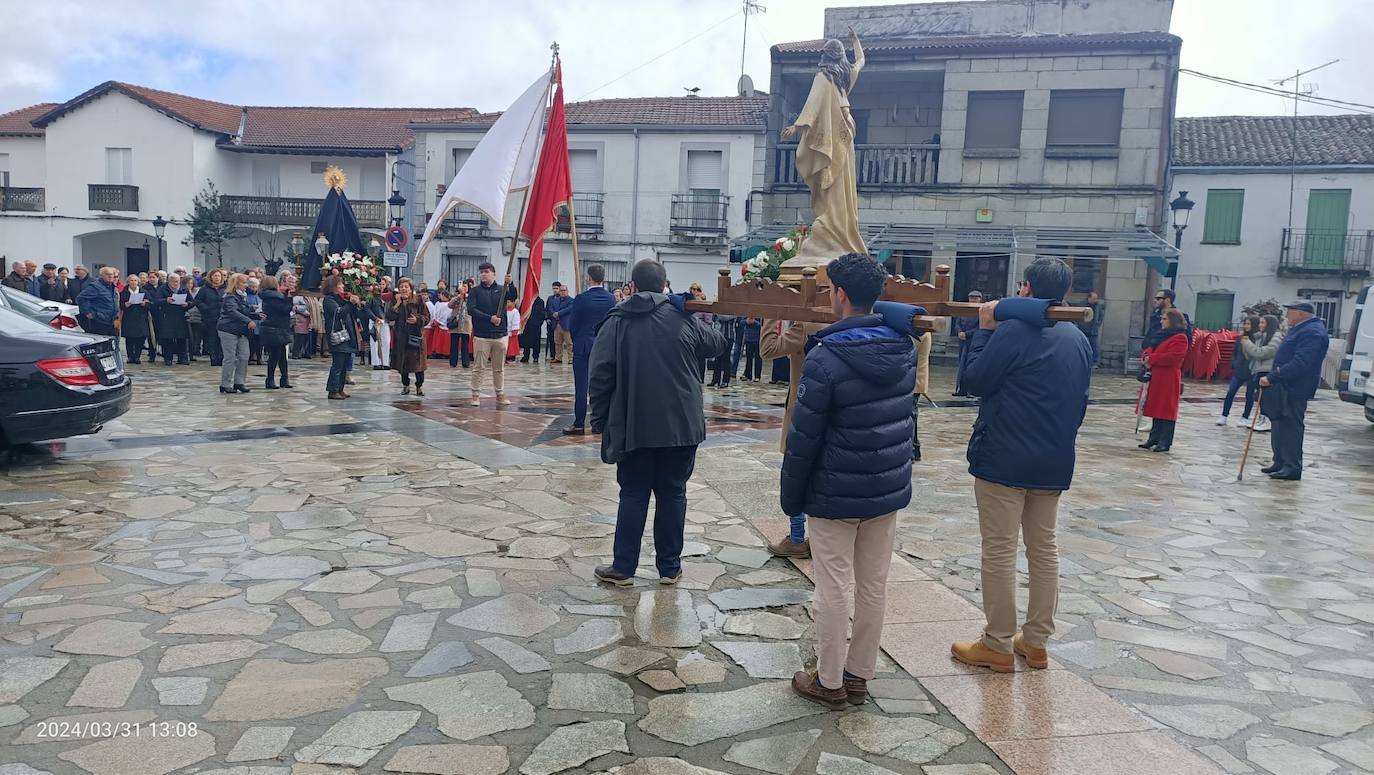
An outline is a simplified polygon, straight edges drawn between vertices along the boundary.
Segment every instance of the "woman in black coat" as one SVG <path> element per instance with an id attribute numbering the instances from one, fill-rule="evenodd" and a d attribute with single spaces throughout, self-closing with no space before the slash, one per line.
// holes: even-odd
<path id="1" fill-rule="evenodd" d="M 324 331 L 331 358 L 331 365 L 326 387 L 329 399 L 340 400 L 350 397 L 344 390 L 349 362 L 359 353 L 358 319 L 362 312 L 362 302 L 357 296 L 347 292 L 340 277 L 336 274 L 326 277 L 321 287 Z"/>
<path id="2" fill-rule="evenodd" d="M 120 308 L 122 312 L 120 330 L 125 342 L 127 361 L 131 364 L 140 364 L 140 356 L 150 330 L 149 318 L 152 302 L 146 293 L 139 303 L 130 304 L 131 293 L 141 293 L 139 281 L 136 276 L 130 276 L 125 288 L 120 294 Z"/>
<path id="3" fill-rule="evenodd" d="M 189 299 L 181 285 L 181 277 L 173 273 L 168 278 L 166 283 L 160 285 L 153 295 L 155 309 L 159 314 L 157 333 L 160 348 L 165 366 L 172 366 L 174 355 L 178 364 L 189 365 L 188 342 L 190 336 L 189 325 L 186 318 Z"/>
<path id="4" fill-rule="evenodd" d="M 281 388 L 289 389 L 293 387 L 288 380 L 287 345 L 292 341 L 291 316 L 292 302 L 279 290 L 276 278 L 269 275 L 261 280 L 259 295 L 265 317 L 260 328 L 260 340 L 265 352 L 267 371 L 265 388 L 269 390 Z M 274 374 L 279 367 L 281 374 L 280 384 L 274 382 Z"/>
<path id="5" fill-rule="evenodd" d="M 542 341 L 542 331 L 546 317 L 546 308 L 544 299 L 536 295 L 528 314 L 522 322 L 523 329 L 520 335 L 520 343 L 523 349 L 521 363 L 529 362 L 532 352 L 534 363 L 538 364 Z"/>
<path id="6" fill-rule="evenodd" d="M 196 296 L 196 304 L 201 314 L 203 342 L 212 366 L 221 366 L 223 359 L 223 348 L 218 336 L 218 321 L 223 303 L 224 287 L 227 277 L 225 270 L 216 268 L 210 271 L 205 282 Z"/>

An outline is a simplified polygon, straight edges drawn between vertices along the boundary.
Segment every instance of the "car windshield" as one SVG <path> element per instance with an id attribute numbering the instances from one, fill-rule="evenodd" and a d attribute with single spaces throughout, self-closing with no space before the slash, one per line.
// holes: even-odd
<path id="1" fill-rule="evenodd" d="M 0 308 L 0 332 L 11 334 L 55 333 L 55 329 L 44 325 L 11 309 Z"/>
<path id="2" fill-rule="evenodd" d="M 5 286 L 1 286 L 0 294 L 4 295 L 7 306 L 18 311 L 35 315 L 44 310 L 59 310 L 55 303 L 41 300 L 25 292 L 16 290 Z"/>

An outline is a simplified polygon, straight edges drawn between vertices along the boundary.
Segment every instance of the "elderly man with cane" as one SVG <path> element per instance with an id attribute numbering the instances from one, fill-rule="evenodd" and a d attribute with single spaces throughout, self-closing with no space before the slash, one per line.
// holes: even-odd
<path id="1" fill-rule="evenodd" d="M 1262 406 L 1262 413 L 1272 420 L 1271 445 L 1274 459 L 1271 465 L 1260 470 L 1274 480 L 1296 481 L 1301 479 L 1303 467 L 1303 447 L 1307 404 L 1315 395 L 1320 383 L 1321 368 L 1330 342 L 1326 326 L 1316 315 L 1312 303 L 1299 301 L 1285 305 L 1288 332 L 1275 356 L 1271 371 L 1259 380 L 1262 400 L 1267 395 L 1267 399 Z"/>

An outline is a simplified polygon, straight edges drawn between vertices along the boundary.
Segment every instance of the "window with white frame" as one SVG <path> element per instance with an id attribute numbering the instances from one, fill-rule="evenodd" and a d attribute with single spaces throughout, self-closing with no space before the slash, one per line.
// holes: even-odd
<path id="1" fill-rule="evenodd" d="M 597 151 L 593 149 L 571 149 L 569 153 L 569 162 L 573 192 L 578 193 L 602 193 L 602 170 L 598 157 Z"/>
<path id="2" fill-rule="evenodd" d="M 133 185 L 132 160 L 132 148 L 106 147 L 106 185 Z"/>
<path id="3" fill-rule="evenodd" d="M 9 153 L 0 153 L 0 187 L 8 187 L 10 183 Z"/>

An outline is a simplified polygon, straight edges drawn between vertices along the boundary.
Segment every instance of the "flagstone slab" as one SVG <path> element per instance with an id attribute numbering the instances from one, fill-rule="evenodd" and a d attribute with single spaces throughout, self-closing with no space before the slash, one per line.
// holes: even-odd
<path id="1" fill-rule="evenodd" d="M 412 666 L 405 676 L 411 678 L 428 677 L 445 673 L 471 663 L 476 660 L 466 645 L 460 641 L 445 641 L 432 648 Z M 542 669 L 548 669 L 547 661 Z"/>
<path id="2" fill-rule="evenodd" d="M 391 700 L 419 705 L 437 716 L 439 730 L 451 738 L 466 741 L 504 731 L 529 727 L 535 723 L 534 708 L 496 671 L 483 671 L 387 688 L 385 692 Z"/>
<path id="3" fill-rule="evenodd" d="M 552 559 L 567 553 L 572 547 L 569 543 L 558 538 L 540 536 L 542 537 L 522 537 L 512 541 L 505 556 L 517 558 Z"/>
<path id="4" fill-rule="evenodd" d="M 70 762 L 95 775 L 164 775 L 190 766 L 213 756 L 215 752 L 215 738 L 201 727 L 193 735 L 175 736 L 115 736 L 89 745 L 59 753 L 58 758 Z"/>
<path id="5" fill-rule="evenodd" d="M 279 756 L 289 742 L 295 731 L 295 727 L 281 727 L 253 726 L 244 732 L 224 760 L 229 763 L 274 759 Z"/>
<path id="6" fill-rule="evenodd" d="M 640 639 L 652 646 L 678 648 L 693 648 L 701 642 L 701 626 L 693 605 L 691 593 L 680 589 L 641 592 L 635 614 L 635 630 Z"/>
<path id="7" fill-rule="evenodd" d="M 43 584 L 40 589 L 44 590 L 104 584 L 109 583 L 109 579 L 93 567 L 89 566 L 79 566 L 61 572 Z"/>
<path id="8" fill-rule="evenodd" d="M 791 775 L 807 756 L 810 749 L 822 734 L 821 730 L 813 729 L 794 733 L 739 742 L 731 746 L 723 756 L 724 760 L 776 775 Z"/>
<path id="9" fill-rule="evenodd" d="M 316 654 L 352 654 L 360 652 L 371 647 L 372 641 L 365 636 L 346 629 L 332 629 L 303 631 L 281 638 L 277 642 L 305 652 Z"/>
<path id="10" fill-rule="evenodd" d="M 122 708 L 126 703 L 143 671 L 143 664 L 138 659 L 121 659 L 92 665 L 66 704 L 70 707 Z M 0 676 L 5 669 L 0 665 Z"/>
<path id="11" fill-rule="evenodd" d="M 727 655 L 743 668 L 751 678 L 789 678 L 802 669 L 802 665 L 799 646 L 794 643 L 753 642 L 739 641 L 713 641 L 711 645 Z"/>
<path id="12" fill-rule="evenodd" d="M 726 634 L 749 636 L 778 640 L 798 640 L 806 629 L 804 625 L 788 617 L 764 611 L 758 611 L 745 614 L 732 615 L 727 618 L 723 630 Z"/>
<path id="13" fill-rule="evenodd" d="M 44 608 L 27 609 L 20 617 L 19 624 L 24 627 L 53 622 L 64 622 L 79 619 L 116 615 L 129 612 L 130 609 L 110 606 L 75 603 Z"/>
<path id="14" fill-rule="evenodd" d="M 453 615 L 446 620 L 449 624 L 477 631 L 522 638 L 532 637 L 560 621 L 558 614 L 525 594 L 515 593 L 482 603 Z"/>
<path id="15" fill-rule="evenodd" d="M 1294 744 L 1286 740 L 1271 737 L 1255 736 L 1245 742 L 1245 755 L 1248 760 L 1275 775 L 1325 775 L 1338 768 L 1336 763 L 1320 755 L 1316 750 Z"/>
<path id="16" fill-rule="evenodd" d="M 731 775 L 720 771 L 694 765 L 675 757 L 650 757 L 638 759 L 614 770 L 614 775 Z M 613 775 L 608 772 L 601 772 L 594 775 Z"/>
<path id="17" fill-rule="evenodd" d="M 1106 620 L 1098 620 L 1093 623 L 1097 635 L 1101 638 L 1209 658 L 1222 660 L 1226 659 L 1227 647 L 1224 642 L 1211 639 Z"/>
<path id="18" fill-rule="evenodd" d="M 735 546 L 721 548 L 715 555 L 720 562 L 732 565 L 754 569 L 760 569 L 772 559 L 772 555 L 766 551 Z"/>
<path id="19" fill-rule="evenodd" d="M 593 667 L 624 675 L 634 674 L 656 663 L 665 658 L 663 653 L 642 648 L 627 646 L 622 646 L 585 663 Z"/>
<path id="20" fill-rule="evenodd" d="M 268 645 L 251 640 L 241 640 L 219 641 L 170 646 L 165 650 L 157 668 L 159 673 L 167 673 L 243 659 L 253 656 Z"/>
<path id="21" fill-rule="evenodd" d="M 724 611 L 777 607 L 809 603 L 814 595 L 811 590 L 795 589 L 770 589 L 743 588 L 722 591 L 710 594 L 708 598 L 716 607 Z"/>
<path id="22" fill-rule="evenodd" d="M 322 627 L 334 621 L 333 615 L 319 603 L 301 596 L 287 598 L 285 602 L 298 612 L 305 621 L 315 627 Z"/>
<path id="23" fill-rule="evenodd" d="M 346 596 L 339 598 L 337 605 L 341 610 L 351 610 L 369 608 L 394 607 L 398 608 L 402 606 L 402 602 L 399 596 L 399 590 L 395 588 Z"/>
<path id="24" fill-rule="evenodd" d="M 638 673 L 636 677 L 641 681 L 656 691 L 662 693 L 681 690 L 685 688 L 685 683 L 669 670 L 658 669 L 656 670 L 648 670 Z"/>
<path id="25" fill-rule="evenodd" d="M 303 555 L 277 555 L 257 558 L 237 565 L 233 568 L 233 573 L 250 579 L 262 580 L 304 579 L 327 572 L 331 569 L 330 564 L 317 558 Z"/>
<path id="26" fill-rule="evenodd" d="M 175 512 L 191 509 L 196 505 L 193 501 L 175 495 L 155 495 L 123 500 L 112 500 L 105 505 L 109 510 L 118 512 L 134 519 L 159 519 Z"/>
<path id="27" fill-rule="evenodd" d="M 157 632 L 164 634 L 221 635 L 260 636 L 267 632 L 277 618 L 276 614 L 266 611 L 256 611 L 244 609 L 228 608 L 222 609 L 191 612 L 173 616 L 170 623 Z"/>
<path id="28" fill-rule="evenodd" d="M 510 765 L 507 750 L 502 746 L 480 746 L 460 744 L 409 745 L 400 749 L 383 767 L 385 772 L 420 773 L 427 775 L 505 775 Z"/>
<path id="29" fill-rule="evenodd" d="M 378 649 L 384 653 L 389 653 L 425 650 L 440 616 L 438 612 L 397 616 Z"/>
<path id="30" fill-rule="evenodd" d="M 350 714 L 329 728 L 320 738 L 296 751 L 294 755 L 298 762 L 345 765 L 355 767 L 363 766 L 379 753 L 382 748 L 411 729 L 418 721 L 422 714 L 418 711 L 359 711 Z"/>
<path id="31" fill-rule="evenodd" d="M 475 643 L 487 650 L 518 673 L 525 674 L 550 670 L 550 664 L 544 657 L 506 639 L 497 637 L 478 639 Z"/>
<path id="32" fill-rule="evenodd" d="M 377 584 L 381 582 L 382 578 L 371 571 L 360 569 L 353 569 L 329 573 L 317 580 L 301 588 L 305 592 L 318 592 L 342 594 L 356 594 L 366 592 Z"/>
<path id="33" fill-rule="evenodd" d="M 1327 703 L 1270 715 L 1273 722 L 1281 726 L 1330 737 L 1341 737 L 1355 732 L 1374 722 L 1374 713 L 1358 706 L 1335 703 Z"/>
<path id="34" fill-rule="evenodd" d="M 0 728 L 11 726 L 20 723 L 29 717 L 28 711 L 17 705 L 0 706 Z M 0 775 L 4 772 L 0 769 Z"/>
<path id="35" fill-rule="evenodd" d="M 49 717 L 30 724 L 12 741 L 12 745 L 25 745 L 52 742 L 53 728 L 74 730 L 81 729 L 90 729 L 93 725 L 98 729 L 108 725 L 114 729 L 123 725 L 127 728 L 152 721 L 156 714 L 150 710 L 130 710 L 128 711 L 106 711 Z"/>
<path id="36" fill-rule="evenodd" d="M 1227 740 L 1255 723 L 1259 723 L 1261 719 L 1229 705 L 1215 704 L 1173 705 L 1157 705 L 1136 703 L 1136 707 L 1143 712 L 1161 722 L 1189 736 L 1215 740 Z"/>
<path id="37" fill-rule="evenodd" d="M 597 757 L 613 752 L 629 753 L 630 749 L 625 734 L 625 723 L 618 720 L 604 720 L 569 725 L 557 728 L 548 737 L 538 744 L 519 769 L 520 775 L 549 775 L 578 766 Z"/>
<path id="38" fill-rule="evenodd" d="M 160 705 L 169 706 L 191 706 L 200 705 L 205 699 L 208 689 L 209 679 L 204 677 L 170 677 L 152 679 L 152 684 L 158 695 L 158 701 Z"/>
<path id="39" fill-rule="evenodd" d="M 817 775 L 899 775 L 892 770 L 855 758 L 833 754 L 828 752 L 822 752 L 817 764 Z M 997 775 L 994 769 L 993 775 Z"/>
<path id="40" fill-rule="evenodd" d="M 861 712 L 842 716 L 836 727 L 860 750 L 922 765 L 943 755 L 951 749 L 964 743 L 967 735 L 921 718 L 889 718 L 866 712 Z"/>
<path id="41" fill-rule="evenodd" d="M 593 712 L 631 714 L 635 712 L 633 690 L 624 682 L 614 677 L 600 673 L 554 673 L 546 707 L 553 709 L 574 710 Z"/>
<path id="42" fill-rule="evenodd" d="M 727 673 L 726 667 L 720 663 L 708 658 L 699 652 L 692 652 L 676 661 L 675 673 L 686 685 L 699 685 L 719 683 L 725 680 Z"/>
<path id="43" fill-rule="evenodd" d="M 305 503 L 309 496 L 303 493 L 282 493 L 280 494 L 266 494 L 258 496 L 245 510 L 251 513 L 265 513 L 290 512 L 298 510 Z"/>
<path id="44" fill-rule="evenodd" d="M 475 597 L 495 597 L 501 595 L 502 588 L 497 576 L 493 570 L 478 568 L 469 568 L 464 572 L 468 595 Z"/>
<path id="45" fill-rule="evenodd" d="M 66 653 L 121 657 L 128 657 L 156 644 L 141 634 L 150 624 L 117 620 L 99 620 L 79 626 L 52 648 L 56 651 Z"/>
<path id="46" fill-rule="evenodd" d="M 0 659 L 0 704 L 14 703 L 39 686 L 58 675 L 72 661 L 64 657 L 15 656 Z"/>
<path id="47" fill-rule="evenodd" d="M 583 622 L 568 636 L 553 639 L 554 654 L 562 655 L 599 650 L 615 643 L 624 637 L 621 621 L 612 619 L 597 619 Z"/>
<path id="48" fill-rule="evenodd" d="M 172 613 L 179 610 L 190 609 L 239 595 L 240 590 L 234 586 L 218 583 L 199 583 L 184 585 L 168 589 L 145 592 L 137 596 L 144 608 L 161 613 Z"/>
<path id="49" fill-rule="evenodd" d="M 797 697 L 786 682 L 766 682 L 731 691 L 665 695 L 650 700 L 648 714 L 638 722 L 639 729 L 651 735 L 675 743 L 691 746 L 756 730 L 826 712 L 824 708 Z"/>
<path id="50" fill-rule="evenodd" d="M 1193 680 L 1202 680 L 1224 676 L 1226 673 L 1202 661 L 1178 654 L 1153 650 L 1144 648 L 1138 648 L 1134 650 L 1138 656 L 1152 664 L 1161 671 Z M 1055 656 L 1062 656 L 1062 648 L 1055 648 Z"/>
<path id="51" fill-rule="evenodd" d="M 384 660 L 374 657 L 353 659 L 325 659 L 300 663 L 274 659 L 255 659 L 246 664 L 225 686 L 221 694 L 205 715 L 206 721 L 253 721 L 297 718 L 346 706 L 353 702 L 361 689 L 373 680 L 387 674 L 388 666 Z"/>
<path id="52" fill-rule="evenodd" d="M 498 546 L 495 542 L 472 537 L 461 533 L 446 531 L 433 531 L 406 536 L 392 541 L 395 545 L 436 558 L 448 558 L 463 557 L 497 551 Z"/>

